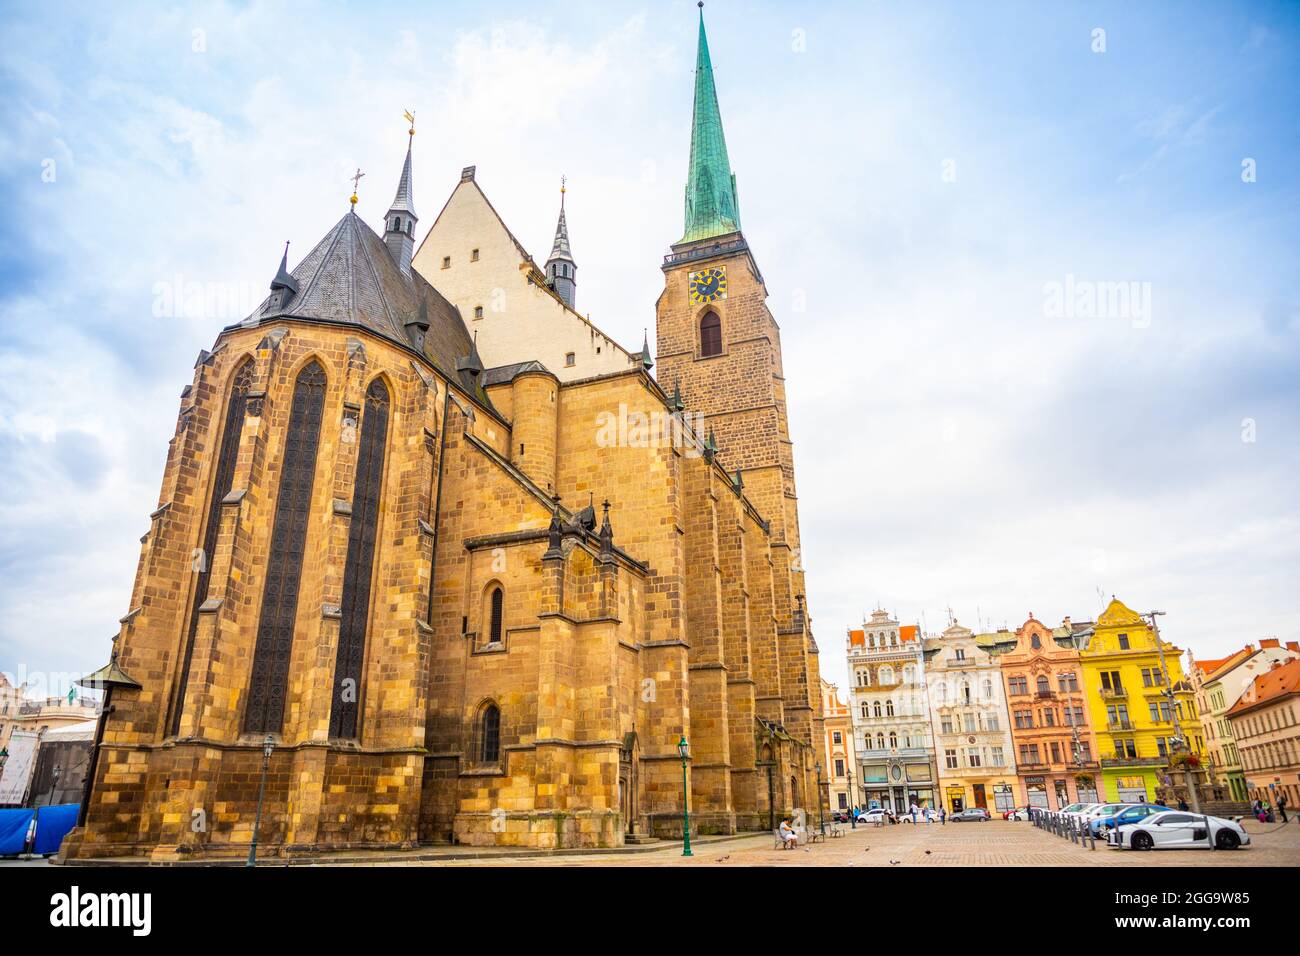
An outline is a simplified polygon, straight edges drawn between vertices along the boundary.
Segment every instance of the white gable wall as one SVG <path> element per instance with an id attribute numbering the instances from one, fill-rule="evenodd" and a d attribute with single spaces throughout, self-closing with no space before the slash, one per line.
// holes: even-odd
<path id="1" fill-rule="evenodd" d="M 478 350 L 486 368 L 533 360 L 540 361 L 563 382 L 627 370 L 634 362 L 628 352 L 562 303 L 543 285 L 544 277 L 531 259 L 526 258 L 476 183 L 471 179 L 460 182 L 414 256 L 413 267 L 460 311 L 472 336 L 477 332 Z M 566 364 L 567 353 L 574 353 L 574 364 Z M 482 307 L 482 318 L 476 318 L 476 309 Z"/>

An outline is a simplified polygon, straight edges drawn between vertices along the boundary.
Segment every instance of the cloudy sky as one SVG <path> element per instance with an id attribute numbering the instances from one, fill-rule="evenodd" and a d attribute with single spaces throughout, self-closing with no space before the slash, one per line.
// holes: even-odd
<path id="1" fill-rule="evenodd" d="M 1112 592 L 1138 610 L 1163 609 L 1165 636 L 1210 657 L 1264 636 L 1300 639 L 1300 162 L 1300 11 L 1286 4 L 972 3 L 766 4 L 711 0 L 706 10 L 721 106 L 745 224 L 783 331 L 810 601 L 826 674 L 841 677 L 844 630 L 877 604 L 938 631 L 951 613 L 973 627 L 1092 617 Z M 547 252 L 563 173 L 583 311 L 633 349 L 652 320 L 666 246 L 680 234 L 697 12 L 690 0 L 651 3 L 173 4 L 4 5 L 0 70 L 0 322 L 0 668 L 20 676 L 80 672 L 103 663 L 127 600 L 180 400 L 197 351 L 260 300 L 286 238 L 299 257 L 345 212 L 352 169 L 363 168 L 359 212 L 375 223 L 390 202 L 406 141 L 402 110 L 416 111 L 415 197 L 426 228 L 468 163 L 513 230 L 540 260 Z"/>

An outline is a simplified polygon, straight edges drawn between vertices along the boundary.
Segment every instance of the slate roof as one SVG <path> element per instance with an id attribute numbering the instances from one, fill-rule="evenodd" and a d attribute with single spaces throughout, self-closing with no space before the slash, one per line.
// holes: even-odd
<path id="1" fill-rule="evenodd" d="M 458 310 L 414 270 L 409 277 L 401 273 L 382 239 L 350 209 L 290 273 L 299 290 L 282 306 L 272 305 L 276 296 L 269 296 L 244 324 L 262 323 L 279 318 L 294 318 L 361 327 L 408 348 L 417 348 L 414 333 L 427 322 L 422 351 L 427 360 L 447 378 L 454 381 L 488 407 L 492 407 L 473 376 L 457 368 L 460 361 L 472 352 L 472 340 Z"/>
<path id="2" fill-rule="evenodd" d="M 521 373 L 533 371 L 550 372 L 542 363 L 535 360 L 528 360 L 485 370 L 479 378 L 484 388 L 494 385 L 508 383 Z"/>

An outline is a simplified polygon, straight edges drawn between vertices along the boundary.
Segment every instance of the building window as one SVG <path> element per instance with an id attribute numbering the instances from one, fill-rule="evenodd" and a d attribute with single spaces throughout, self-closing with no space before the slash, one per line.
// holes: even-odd
<path id="1" fill-rule="evenodd" d="M 941 733 L 945 734 L 949 734 L 953 733 L 953 721 L 951 715 L 941 715 Z"/>
<path id="2" fill-rule="evenodd" d="M 877 719 L 882 716 L 882 710 L 881 705 L 879 701 L 875 701 L 873 704 L 874 715 Z"/>
<path id="3" fill-rule="evenodd" d="M 837 794 L 839 809 L 844 810 L 848 808 L 847 799 L 847 793 L 841 792 Z"/>
<path id="4" fill-rule="evenodd" d="M 482 319 L 484 316 L 484 310 L 483 306 L 479 305 L 474 307 L 474 319 Z"/>
<path id="5" fill-rule="evenodd" d="M 573 367 L 576 363 L 576 353 L 570 352 L 565 355 L 565 363 L 566 367 Z"/>
<path id="6" fill-rule="evenodd" d="M 886 701 L 885 706 L 885 710 L 886 716 L 893 717 L 895 714 L 894 707 L 894 703 L 891 699 Z"/>
<path id="7" fill-rule="evenodd" d="M 1013 696 L 1024 695 L 1028 693 L 1027 686 L 1027 678 L 1024 676 L 1013 676 L 1008 678 L 1009 693 Z"/>
<path id="8" fill-rule="evenodd" d="M 388 391 L 382 380 L 376 379 L 367 389 L 364 414 L 358 445 L 341 606 L 341 614 L 330 722 L 330 737 L 352 738 L 357 736 L 358 695 L 362 672 L 367 624 L 371 603 L 370 596 L 390 402 Z"/>
<path id="9" fill-rule="evenodd" d="M 973 768 L 981 767 L 981 754 L 979 748 L 968 748 L 967 753 L 968 765 Z"/>
<path id="10" fill-rule="evenodd" d="M 480 255 L 480 251 L 477 247 L 471 250 L 471 261 L 479 261 Z"/>
<path id="11" fill-rule="evenodd" d="M 1039 694 L 1046 694 L 1050 693 L 1050 682 L 1048 676 L 1040 675 L 1036 681 L 1036 689 Z"/>
<path id="12" fill-rule="evenodd" d="M 720 319 L 716 313 L 709 311 L 700 321 L 700 348 L 702 357 L 710 357 L 722 354 L 722 336 Z"/>
<path id="13" fill-rule="evenodd" d="M 503 632 L 503 590 L 499 587 L 495 587 L 490 591 L 489 602 L 490 606 L 488 635 L 489 643 L 498 644 L 502 642 Z"/>
<path id="14" fill-rule="evenodd" d="M 500 759 L 500 710 L 495 704 L 488 704 L 483 710 L 480 725 L 480 737 L 479 760 L 484 763 L 498 763 Z"/>
<path id="15" fill-rule="evenodd" d="M 1118 635 L 1119 648 L 1122 650 L 1126 650 L 1130 649 L 1129 635 L 1122 633 Z"/>
<path id="16" fill-rule="evenodd" d="M 281 730 L 298 603 L 298 593 L 305 550 L 327 378 L 321 365 L 313 360 L 296 378 L 282 458 L 282 470 L 276 499 L 259 624 L 256 639 L 244 723 L 246 733 L 275 733 Z"/>
<path id="17" fill-rule="evenodd" d="M 842 735 L 840 731 L 834 731 L 832 737 L 833 735 L 833 744 L 838 745 L 842 744 Z"/>
<path id="18" fill-rule="evenodd" d="M 451 262 L 451 256 L 444 256 L 442 262 L 442 268 L 445 269 L 450 268 Z"/>
<path id="19" fill-rule="evenodd" d="M 944 749 L 946 769 L 956 769 L 958 766 L 958 761 L 956 749 Z"/>
<path id="20" fill-rule="evenodd" d="M 835 777 L 844 777 L 845 765 L 843 759 L 836 759 L 834 764 L 835 766 Z"/>
<path id="21" fill-rule="evenodd" d="M 227 412 L 216 461 L 216 474 L 213 482 L 203 540 L 202 561 L 198 568 L 191 614 L 173 709 L 170 734 L 179 734 L 181 716 L 184 706 L 189 673 L 199 619 L 199 609 L 207 599 L 211 561 L 216 548 L 220 524 L 222 502 L 231 490 L 239 443 L 245 416 L 247 394 L 252 385 L 253 364 L 251 359 L 244 362 L 233 377 L 233 383 L 227 405 Z"/>

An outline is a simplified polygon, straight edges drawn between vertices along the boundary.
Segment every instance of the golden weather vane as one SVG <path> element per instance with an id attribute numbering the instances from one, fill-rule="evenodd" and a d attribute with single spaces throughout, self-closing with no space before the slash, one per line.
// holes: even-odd
<path id="1" fill-rule="evenodd" d="M 403 115 L 409 124 L 409 136 L 415 136 L 415 119 L 413 111 L 406 110 Z"/>

